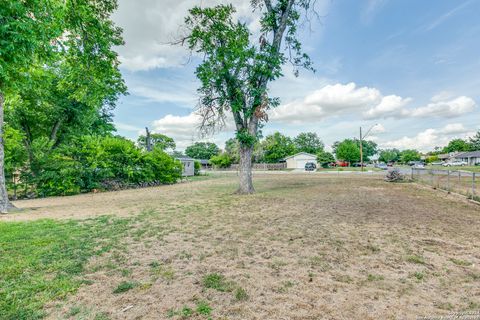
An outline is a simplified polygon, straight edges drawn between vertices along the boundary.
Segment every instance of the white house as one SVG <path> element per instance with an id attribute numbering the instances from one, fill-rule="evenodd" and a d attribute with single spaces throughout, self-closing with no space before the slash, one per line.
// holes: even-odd
<path id="1" fill-rule="evenodd" d="M 461 160 L 465 162 L 469 165 L 471 166 L 476 165 L 480 163 L 480 151 L 471 151 L 473 152 L 468 152 L 460 153 L 455 156 L 456 159 Z"/>
<path id="2" fill-rule="evenodd" d="M 317 161 L 317 156 L 315 155 L 304 152 L 301 152 L 294 155 L 284 158 L 285 163 L 286 162 L 288 170 L 289 169 L 305 169 L 305 164 L 309 162 L 313 162 L 314 163 L 318 166 Z"/>

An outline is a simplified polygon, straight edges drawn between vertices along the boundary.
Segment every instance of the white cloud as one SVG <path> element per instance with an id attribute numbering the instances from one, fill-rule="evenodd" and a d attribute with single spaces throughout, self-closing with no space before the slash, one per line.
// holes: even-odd
<path id="1" fill-rule="evenodd" d="M 179 147 L 190 144 L 192 140 L 198 139 L 199 135 L 199 127 L 201 123 L 201 119 L 200 116 L 193 112 L 185 116 L 178 116 L 169 114 L 160 119 L 153 122 L 153 127 L 152 131 L 157 133 L 161 133 L 173 138 L 176 142 Z"/>
<path id="2" fill-rule="evenodd" d="M 194 107 L 196 103 L 196 97 L 190 94 L 189 95 L 189 91 L 176 91 L 172 90 L 166 91 L 161 90 L 144 86 L 133 86 L 129 88 L 130 92 L 136 96 L 142 97 L 149 101 L 154 102 L 171 102 L 176 103 L 180 106 L 184 105 L 190 108 Z"/>
<path id="3" fill-rule="evenodd" d="M 456 134 L 464 134 L 469 132 L 470 130 L 464 127 L 464 125 L 460 123 L 455 123 L 451 124 L 448 124 L 442 129 L 439 131 L 445 134 L 455 135 Z"/>
<path id="4" fill-rule="evenodd" d="M 465 96 L 461 96 L 451 100 L 431 102 L 425 106 L 414 109 L 409 112 L 409 115 L 415 117 L 433 117 L 431 116 L 448 118 L 451 117 L 456 117 L 465 114 L 474 110 L 476 106 L 475 100 Z"/>
<path id="5" fill-rule="evenodd" d="M 345 85 L 341 84 L 328 85 L 307 95 L 304 99 L 291 102 L 280 106 L 271 111 L 271 119 L 275 121 L 295 123 L 318 121 L 328 116 L 337 115 L 346 112 L 360 112 L 365 109 L 380 102 L 382 97 L 378 89 L 366 87 L 358 87 L 353 82 Z"/>
<path id="6" fill-rule="evenodd" d="M 366 119 L 370 119 L 385 118 L 390 116 L 397 117 L 405 115 L 405 111 L 403 108 L 412 100 L 409 98 L 403 98 L 399 96 L 395 95 L 390 95 L 382 98 L 381 102 L 377 105 L 373 107 L 368 110 L 363 114 Z"/>
<path id="7" fill-rule="evenodd" d="M 446 146 L 450 140 L 454 138 L 465 138 L 472 133 L 460 123 L 454 123 L 452 124 L 447 124 L 445 127 L 437 129 L 430 128 L 418 133 L 414 136 L 405 136 L 399 139 L 383 142 L 379 142 L 380 148 L 416 149 L 424 152 L 433 150 L 437 146 Z"/>
<path id="8" fill-rule="evenodd" d="M 143 130 L 139 127 L 135 126 L 132 125 L 119 122 L 115 122 L 114 125 L 117 130 L 132 131 L 138 131 Z"/>
<path id="9" fill-rule="evenodd" d="M 394 95 L 383 96 L 378 89 L 369 87 L 358 87 L 354 82 L 346 84 L 331 84 L 309 93 L 302 99 L 298 99 L 280 106 L 270 112 L 270 118 L 275 121 L 296 124 L 306 122 L 315 122 L 332 116 L 345 115 L 349 113 L 362 115 L 364 119 L 401 118 L 416 117 L 420 118 L 431 117 L 439 117 L 448 118 L 460 116 L 473 111 L 477 105 L 471 97 L 462 96 L 447 100 L 443 99 L 452 95 L 445 92 L 435 95 L 427 105 L 415 108 L 406 108 L 412 99 Z"/>
<path id="10" fill-rule="evenodd" d="M 146 70 L 161 68 L 177 67 L 188 61 L 190 54 L 187 49 L 178 45 L 171 45 L 183 35 L 184 18 L 188 15 L 188 10 L 196 6 L 206 7 L 231 3 L 236 9 L 235 17 L 247 24 L 250 31 L 256 36 L 260 31 L 260 14 L 259 10 L 253 11 L 250 2 L 245 0 L 201 0 L 161 0 L 119 0 L 119 8 L 113 16 L 115 23 L 124 29 L 123 36 L 126 44 L 117 48 L 122 68 L 133 71 Z M 316 12 L 321 16 L 325 16 L 330 4 L 331 0 L 322 0 L 316 2 Z"/>
<path id="11" fill-rule="evenodd" d="M 196 112 L 192 112 L 185 116 L 178 116 L 169 114 L 157 120 L 152 123 L 152 132 L 164 134 L 174 139 L 179 150 L 183 150 L 194 142 L 201 141 L 206 141 L 213 142 L 222 147 L 226 139 L 218 135 L 208 136 L 203 136 L 200 131 L 201 117 Z M 228 131 L 233 132 L 234 128 L 233 120 L 231 117 L 227 117 L 225 127 L 220 130 L 219 134 L 221 134 Z"/>
<path id="12" fill-rule="evenodd" d="M 180 46 L 170 44 L 179 39 L 182 32 L 182 26 L 189 9 L 196 5 L 213 6 L 221 3 L 225 4 L 225 1 L 217 0 L 200 1 L 196 0 L 164 0 L 160 1 L 154 0 L 119 0 L 119 10 L 113 15 L 113 19 L 123 30 L 125 45 L 117 48 L 122 68 L 135 71 L 179 66 L 187 61 L 189 53 L 186 49 Z M 237 0 L 228 1 L 233 4 L 237 10 L 237 15 L 247 22 L 251 30 L 255 32 L 259 30 L 258 13 L 252 12 L 249 1 Z"/>

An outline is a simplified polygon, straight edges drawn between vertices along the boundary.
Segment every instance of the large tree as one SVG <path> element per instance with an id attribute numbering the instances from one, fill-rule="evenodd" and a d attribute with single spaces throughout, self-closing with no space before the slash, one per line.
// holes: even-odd
<path id="1" fill-rule="evenodd" d="M 275 163 L 282 159 L 295 153 L 295 145 L 290 137 L 285 136 L 278 132 L 274 132 L 276 133 L 269 135 L 263 140 L 261 144 L 263 148 L 264 157 L 264 161 L 270 163 Z"/>
<path id="2" fill-rule="evenodd" d="M 240 164 L 239 168 L 240 186 L 238 192 L 245 194 L 254 192 L 251 166 L 253 149 L 259 134 L 259 127 L 268 120 L 267 110 L 278 105 L 280 100 L 268 96 L 268 84 L 281 76 L 282 65 L 289 60 L 297 67 L 311 68 L 310 58 L 302 52 L 301 45 L 296 36 L 297 26 L 302 14 L 310 10 L 312 0 L 251 0 L 252 9 L 261 14 L 259 39 L 254 39 L 246 24 L 235 20 L 233 16 L 235 9 L 230 5 L 221 5 L 211 8 L 196 7 L 190 10 L 189 15 L 185 20 L 188 33 L 184 40 L 190 49 L 201 54 L 204 61 L 195 69 L 202 86 L 197 90 L 200 94 L 199 112 L 203 119 L 202 128 L 206 131 L 215 130 L 224 123 L 227 113 L 232 114 L 236 129 L 236 137 L 240 144 Z M 286 46 L 289 55 L 283 54 Z M 286 45 L 282 46 L 283 40 Z"/>
<path id="3" fill-rule="evenodd" d="M 399 160 L 400 160 L 400 152 L 399 150 L 394 148 L 395 149 L 385 149 L 380 151 L 379 157 L 379 161 L 381 161 L 386 163 L 391 162 L 395 162 Z"/>
<path id="4" fill-rule="evenodd" d="M 304 152 L 309 153 L 314 155 L 323 150 L 324 146 L 323 142 L 321 140 L 316 133 L 310 132 L 302 132 L 294 138 L 294 142 L 296 150 L 296 152 Z"/>
<path id="5" fill-rule="evenodd" d="M 454 139 L 450 141 L 446 147 L 444 147 L 443 152 L 445 153 L 458 152 L 469 151 L 471 147 L 468 142 L 462 139 Z"/>
<path id="6" fill-rule="evenodd" d="M 192 145 L 188 146 L 185 150 L 185 154 L 190 157 L 196 159 L 204 159 L 208 160 L 212 157 L 219 154 L 220 150 L 216 144 L 209 142 L 197 142 Z"/>
<path id="7" fill-rule="evenodd" d="M 112 107 L 118 96 L 126 91 L 118 66 L 117 54 L 111 48 L 123 43 L 120 29 L 114 26 L 109 17 L 117 6 L 116 0 L 97 1 L 93 0 L 62 1 L 58 0 L 42 0 L 32 1 L 13 0 L 1 2 L 0 10 L 0 169 L 0 212 L 6 212 L 9 204 L 5 186 L 3 133 L 4 101 L 11 98 L 15 107 L 15 99 L 25 103 L 23 107 L 26 114 L 37 108 L 41 108 L 53 101 L 59 109 L 53 113 L 52 124 L 50 135 L 57 142 L 61 129 L 70 130 L 67 124 L 70 113 L 87 109 L 98 110 L 107 106 Z M 33 135 L 29 137 L 25 129 L 25 139 L 34 139 Z M 47 79 L 45 83 L 37 81 L 43 77 Z M 54 98 L 61 98 L 56 103 Z M 61 110 L 68 107 L 69 111 Z M 38 122 L 42 119 L 34 119 Z"/>
<path id="8" fill-rule="evenodd" d="M 400 152 L 400 159 L 404 164 L 408 164 L 409 162 L 416 161 L 420 161 L 421 159 L 421 155 L 417 150 L 413 149 L 407 149 Z"/>
<path id="9" fill-rule="evenodd" d="M 480 149 L 480 131 L 478 131 L 475 136 L 469 138 L 469 142 L 470 150 L 473 151 L 479 151 Z"/>
<path id="10" fill-rule="evenodd" d="M 176 147 L 176 145 L 174 139 L 165 135 L 157 133 L 154 133 L 150 134 L 150 142 L 153 147 L 156 147 L 161 149 L 162 150 L 168 150 L 173 151 Z M 144 149 L 148 148 L 147 147 L 147 137 L 144 135 L 140 135 L 137 140 L 138 146 Z"/>
<path id="11" fill-rule="evenodd" d="M 349 139 L 345 139 L 345 140 L 337 144 L 335 148 L 335 151 L 337 159 L 345 161 L 350 163 L 359 161 L 360 159 L 360 150 L 358 144 L 353 140 Z"/>

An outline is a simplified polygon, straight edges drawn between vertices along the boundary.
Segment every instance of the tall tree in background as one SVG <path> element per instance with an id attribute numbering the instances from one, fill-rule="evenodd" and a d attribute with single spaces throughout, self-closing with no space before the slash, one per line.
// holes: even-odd
<path id="1" fill-rule="evenodd" d="M 185 154 L 190 157 L 196 159 L 204 159 L 209 160 L 211 157 L 219 154 L 220 150 L 216 144 L 209 142 L 197 142 L 192 145 L 187 147 L 185 150 Z"/>
<path id="2" fill-rule="evenodd" d="M 263 148 L 265 162 L 271 163 L 275 163 L 282 159 L 295 153 L 295 145 L 290 137 L 284 135 L 278 132 L 273 133 L 275 134 L 268 135 L 265 139 L 261 144 Z"/>
<path id="3" fill-rule="evenodd" d="M 109 17 L 117 6 L 116 0 L 97 1 L 93 0 L 79 0 L 71 1 L 49 0 L 27 1 L 2 1 L 0 8 L 0 188 L 0 212 L 6 212 L 9 205 L 5 186 L 3 126 L 4 122 L 4 103 L 6 95 L 15 108 L 15 101 L 31 103 L 31 108 L 24 109 L 25 113 L 44 106 L 38 102 L 45 102 L 38 97 L 52 91 L 51 101 L 69 108 L 71 112 L 77 111 L 83 114 L 84 108 L 98 110 L 108 106 L 112 107 L 120 94 L 125 93 L 126 89 L 118 69 L 119 62 L 112 46 L 122 45 L 121 29 L 115 27 Z M 50 135 L 56 142 L 62 127 L 68 130 L 68 112 L 56 111 Z M 36 72 L 47 77 L 49 81 L 45 84 L 37 83 Z M 35 89 L 37 85 L 41 90 L 50 85 L 47 91 L 37 96 Z M 55 102 L 52 96 L 61 97 L 61 101 Z M 26 92 L 33 87 L 33 97 Z M 23 128 L 26 139 L 29 139 L 27 130 Z"/>
<path id="4" fill-rule="evenodd" d="M 360 159 L 360 150 L 358 144 L 353 140 L 349 139 L 345 139 L 345 140 L 337 144 L 336 143 L 335 152 L 337 159 L 345 161 L 350 163 L 359 161 Z"/>
<path id="5" fill-rule="evenodd" d="M 421 155 L 417 150 L 413 149 L 407 149 L 400 152 L 400 160 L 405 164 L 407 164 L 412 161 L 420 161 L 421 159 Z"/>
<path id="6" fill-rule="evenodd" d="M 304 152 L 309 153 L 315 155 L 319 152 L 323 150 L 324 146 L 323 142 L 320 139 L 316 133 L 310 132 L 303 132 L 296 136 L 293 141 L 294 141 L 296 152 Z"/>
<path id="7" fill-rule="evenodd" d="M 472 151 L 479 151 L 480 149 L 480 131 L 478 131 L 475 136 L 469 138 L 469 143 L 471 152 Z"/>
<path id="8" fill-rule="evenodd" d="M 399 160 L 400 160 L 400 152 L 399 150 L 394 148 L 395 149 L 385 149 L 380 151 L 379 156 L 379 161 L 387 163 L 391 162 L 395 162 Z"/>
<path id="9" fill-rule="evenodd" d="M 151 133 L 150 136 L 152 146 L 155 147 L 159 148 L 164 151 L 168 150 L 172 151 L 176 148 L 176 144 L 172 138 L 162 134 L 156 133 Z M 147 142 L 146 136 L 142 135 L 140 135 L 137 140 L 139 147 L 146 149 L 147 145 L 146 146 Z"/>
<path id="10" fill-rule="evenodd" d="M 448 144 L 443 150 L 444 153 L 458 152 L 469 151 L 471 147 L 468 142 L 462 139 L 452 139 Z"/>
<path id="11" fill-rule="evenodd" d="M 201 96 L 198 110 L 203 119 L 202 127 L 204 131 L 213 131 L 224 124 L 227 113 L 232 113 L 236 129 L 236 137 L 240 144 L 240 157 L 239 176 L 240 180 L 239 193 L 248 194 L 254 192 L 251 165 L 254 146 L 259 134 L 259 127 L 268 120 L 267 110 L 280 104 L 278 99 L 268 97 L 268 83 L 282 76 L 281 67 L 289 60 L 297 67 L 311 68 L 311 62 L 308 56 L 302 52 L 301 45 L 296 36 L 297 29 L 302 13 L 308 13 L 311 8 L 311 0 L 251 0 L 252 9 L 262 13 L 260 21 L 261 33 L 258 39 L 253 40 L 250 32 L 245 24 L 234 20 L 233 15 L 235 11 L 232 5 L 221 5 L 211 8 L 196 7 L 190 10 L 189 15 L 185 20 L 188 34 L 182 42 L 187 44 L 190 49 L 203 54 L 203 62 L 196 68 L 196 74 L 202 84 L 198 91 Z M 284 55 L 283 39 L 291 56 Z"/>

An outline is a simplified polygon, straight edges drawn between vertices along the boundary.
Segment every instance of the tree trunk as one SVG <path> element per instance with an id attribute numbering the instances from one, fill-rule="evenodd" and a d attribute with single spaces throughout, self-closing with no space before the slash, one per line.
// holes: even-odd
<path id="1" fill-rule="evenodd" d="M 240 156 L 239 173 L 239 188 L 237 192 L 239 194 L 251 194 L 255 192 L 253 185 L 252 178 L 252 160 L 253 146 L 243 146 L 241 145 L 239 149 Z"/>
<path id="2" fill-rule="evenodd" d="M 3 137 L 4 117 L 4 96 L 0 91 L 0 213 L 7 213 L 9 206 L 10 206 L 6 189 L 5 181 L 4 160 L 4 141 Z"/>

